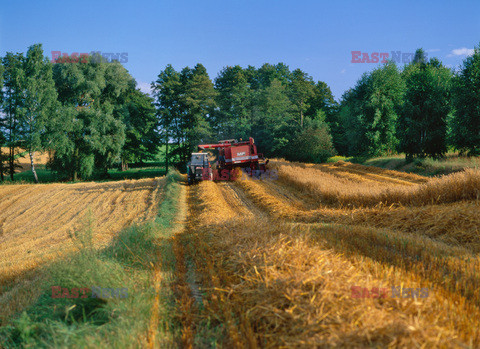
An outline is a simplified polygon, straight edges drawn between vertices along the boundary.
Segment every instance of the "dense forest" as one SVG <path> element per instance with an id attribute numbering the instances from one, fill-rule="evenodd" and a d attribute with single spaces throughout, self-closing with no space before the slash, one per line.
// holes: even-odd
<path id="1" fill-rule="evenodd" d="M 48 167 L 68 180 L 87 179 L 95 172 L 107 175 L 108 169 L 117 166 L 125 170 L 131 164 L 155 159 L 162 146 L 166 165 L 182 168 L 197 144 L 225 139 L 254 137 L 261 151 L 268 157 L 282 157 L 295 161 L 322 162 L 335 154 L 366 157 L 403 152 L 409 160 L 418 157 L 442 157 L 450 148 L 474 156 L 480 152 L 480 45 L 458 70 L 447 69 L 437 58 L 427 59 L 422 49 L 417 50 L 413 62 L 400 68 L 390 61 L 365 74 L 336 102 L 328 85 L 322 81 L 316 81 L 300 69 L 291 70 L 286 64 L 265 64 L 260 67 L 227 66 L 212 80 L 202 63 L 177 71 L 169 64 L 152 83 L 152 96 L 140 91 L 130 73 L 117 61 L 107 62 L 100 57 L 90 56 L 86 62 L 79 62 L 77 56 L 52 63 L 44 54 L 41 44 L 31 45 L 26 53 L 7 53 L 0 62 L 0 180 L 14 176 L 16 154 L 20 149 L 30 155 L 34 177 L 33 157 L 36 152 L 49 152 L 52 156 Z"/>

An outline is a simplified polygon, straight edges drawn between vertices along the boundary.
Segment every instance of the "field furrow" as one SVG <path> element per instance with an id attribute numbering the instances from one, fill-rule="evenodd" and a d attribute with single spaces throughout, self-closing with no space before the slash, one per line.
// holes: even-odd
<path id="1" fill-rule="evenodd" d="M 257 216 L 262 217 L 265 213 L 257 207 L 243 192 L 242 190 L 232 183 L 228 182 L 224 182 L 222 183 L 217 183 L 227 203 L 235 213 L 237 215 L 243 217 L 253 217 Z"/>

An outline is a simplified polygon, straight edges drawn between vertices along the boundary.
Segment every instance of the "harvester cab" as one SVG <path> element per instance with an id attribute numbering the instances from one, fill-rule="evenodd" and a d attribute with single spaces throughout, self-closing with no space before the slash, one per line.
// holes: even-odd
<path id="1" fill-rule="evenodd" d="M 198 181 L 205 180 L 212 180 L 213 176 L 211 165 L 209 161 L 208 153 L 192 153 L 191 160 L 187 165 L 188 183 L 191 184 Z"/>

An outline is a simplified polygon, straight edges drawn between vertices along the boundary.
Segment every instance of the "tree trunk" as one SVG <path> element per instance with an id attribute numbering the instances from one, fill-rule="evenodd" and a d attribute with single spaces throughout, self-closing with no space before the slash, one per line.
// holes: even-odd
<path id="1" fill-rule="evenodd" d="M 73 177 L 73 181 L 76 182 L 78 178 L 78 168 L 79 162 L 78 160 L 79 152 L 78 148 L 76 148 L 74 154 L 74 162 Z"/>
<path id="2" fill-rule="evenodd" d="M 9 169 L 11 181 L 13 182 L 14 180 L 15 167 L 14 150 L 15 148 L 12 146 L 10 146 L 9 152 L 10 150 L 9 157 Z"/>
<path id="3" fill-rule="evenodd" d="M 169 156 L 168 149 L 169 151 L 168 147 L 169 145 L 168 138 L 168 131 L 167 134 L 166 145 L 165 162 L 166 174 L 168 173 L 169 165 Z"/>
<path id="4" fill-rule="evenodd" d="M 35 169 L 34 160 L 34 153 L 36 153 L 31 151 L 29 152 L 31 164 L 31 169 L 34 176 L 34 180 L 37 184 L 39 183 L 37 174 Z"/>
<path id="5" fill-rule="evenodd" d="M 4 182 L 4 174 L 3 159 L 3 155 L 1 150 L 1 146 L 0 148 L 0 181 Z"/>
<path id="6" fill-rule="evenodd" d="M 300 117 L 301 115 L 300 127 L 303 128 L 304 119 L 303 110 L 303 99 L 300 104 Z"/>

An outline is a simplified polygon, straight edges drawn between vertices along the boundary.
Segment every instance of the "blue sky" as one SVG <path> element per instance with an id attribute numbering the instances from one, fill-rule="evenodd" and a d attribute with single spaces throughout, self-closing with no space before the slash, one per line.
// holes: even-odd
<path id="1" fill-rule="evenodd" d="M 316 80 L 323 80 L 330 86 L 336 99 L 359 79 L 362 73 L 379 65 L 372 63 L 352 63 L 351 50 L 369 53 L 399 51 L 412 54 L 419 46 L 425 49 L 431 57 L 436 56 L 445 64 L 454 68 L 460 65 L 466 54 L 480 43 L 480 1 L 404 1 L 348 1 L 218 0 L 102 1 L 21 1 L 0 0 L 0 56 L 8 52 L 25 52 L 30 44 L 42 43 L 47 56 L 51 57 L 51 50 L 69 53 L 98 51 L 115 53 L 128 52 L 128 62 L 124 64 L 144 91 L 169 62 L 177 69 L 201 63 L 205 65 L 212 79 L 226 65 L 260 66 L 264 63 L 285 62 L 291 69 L 300 68 L 308 73 Z"/>

